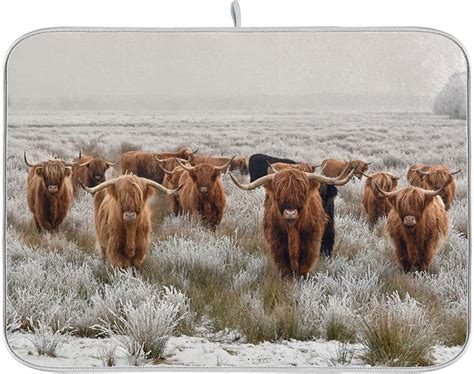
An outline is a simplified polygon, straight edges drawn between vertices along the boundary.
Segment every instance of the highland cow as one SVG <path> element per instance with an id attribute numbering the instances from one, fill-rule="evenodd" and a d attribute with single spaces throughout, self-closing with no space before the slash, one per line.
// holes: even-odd
<path id="1" fill-rule="evenodd" d="M 283 276 L 292 274 L 306 277 L 319 259 L 321 243 L 328 217 L 323 208 L 322 201 L 319 191 L 319 184 L 323 183 L 327 185 L 342 185 L 348 182 L 353 175 L 353 171 L 348 174 L 345 179 L 330 178 L 310 173 L 306 173 L 295 168 L 286 168 L 275 173 L 264 176 L 255 181 L 248 184 L 241 184 L 234 176 L 230 175 L 234 183 L 240 188 L 246 190 L 251 190 L 260 186 L 264 187 L 266 191 L 266 199 L 263 224 L 265 240 L 268 242 L 271 258 Z"/>
<path id="2" fill-rule="evenodd" d="M 395 248 L 397 258 L 402 268 L 406 272 L 413 270 L 426 272 L 439 247 L 446 237 L 448 232 L 448 216 L 442 200 L 438 195 L 443 191 L 444 184 L 439 190 L 425 190 L 421 188 L 411 186 L 397 191 L 387 192 L 380 188 L 377 188 L 389 202 L 392 208 L 388 215 L 386 230 Z"/>
<path id="3" fill-rule="evenodd" d="M 123 154 L 120 161 L 121 171 L 122 174 L 131 173 L 137 176 L 153 180 L 158 183 L 162 183 L 165 175 L 162 168 L 169 170 L 171 170 L 178 165 L 176 162 L 175 158 L 180 158 L 183 162 L 187 162 L 191 160 L 192 150 L 188 148 L 183 148 L 176 152 L 169 152 L 159 153 L 135 151 L 130 151 Z"/>
<path id="4" fill-rule="evenodd" d="M 417 170 L 417 172 L 421 177 L 421 182 L 420 187 L 425 189 L 436 190 L 444 186 L 441 191 L 440 196 L 444 203 L 446 210 L 449 210 L 452 205 L 453 201 L 455 197 L 456 185 L 454 179 L 451 177 L 461 172 L 461 170 L 453 172 L 449 171 L 448 167 L 441 165 L 434 165 L 429 167 L 429 169 L 425 171 L 421 170 Z"/>
<path id="5" fill-rule="evenodd" d="M 340 177 L 344 177 L 355 167 L 356 169 L 354 175 L 356 178 L 361 179 L 364 173 L 367 173 L 368 168 L 371 162 L 368 163 L 361 160 L 355 160 L 345 161 L 333 159 L 326 159 L 321 163 L 322 173 L 326 176 L 333 178 Z"/>
<path id="6" fill-rule="evenodd" d="M 333 185 L 327 185 L 323 183 L 320 183 L 319 190 L 324 210 L 328 218 L 327 221 L 322 239 L 321 248 L 321 253 L 328 257 L 331 257 L 335 239 L 334 203 L 334 201 L 338 193 L 337 188 Z M 314 172 L 317 166 L 310 163 L 298 163 L 290 159 L 283 159 L 262 154 L 255 154 L 250 157 L 249 161 L 250 181 L 252 182 L 266 175 L 269 170 L 269 165 L 301 165 L 296 168 L 306 172 Z"/>
<path id="7" fill-rule="evenodd" d="M 107 170 L 117 164 L 119 162 L 112 162 L 90 156 L 80 154 L 78 158 L 73 159 L 74 164 L 72 168 L 73 172 L 72 179 L 74 192 L 78 191 L 81 182 L 88 187 L 93 187 L 105 181 L 105 174 Z"/>
<path id="8" fill-rule="evenodd" d="M 169 190 L 157 182 L 130 174 L 108 180 L 92 188 L 82 185 L 85 190 L 94 195 L 95 221 L 96 232 L 101 256 L 106 261 L 117 267 L 124 268 L 132 266 L 138 271 L 149 251 L 151 232 L 151 213 L 147 202 L 156 190 L 171 194 L 177 193 L 178 189 Z"/>
<path id="9" fill-rule="evenodd" d="M 72 164 L 61 160 L 50 160 L 32 164 L 28 162 L 25 151 L 24 156 L 24 160 L 29 169 L 27 181 L 27 198 L 28 206 L 33 215 L 36 228 L 39 232 L 43 230 L 52 231 L 56 231 L 58 227 L 64 220 L 72 204 L 73 196 L 73 189 L 71 180 L 72 170 Z"/>
<path id="10" fill-rule="evenodd" d="M 377 187 L 378 185 L 383 191 L 390 192 L 395 190 L 397 186 L 399 178 L 383 171 L 369 175 L 365 175 L 367 179 L 365 184 L 362 201 L 363 206 L 368 216 L 369 224 L 372 229 L 380 218 L 386 217 L 390 210 L 390 205 L 382 193 L 380 193 Z"/>
<path id="11" fill-rule="evenodd" d="M 177 163 L 186 171 L 180 175 L 179 184 L 183 186 L 178 195 L 179 204 L 180 210 L 184 213 L 189 213 L 197 217 L 211 230 L 215 230 L 222 220 L 226 203 L 226 199 L 224 189 L 221 180 L 221 173 L 227 170 L 231 163 L 232 159 L 222 166 L 215 166 L 207 164 L 199 164 L 195 166 L 191 166 L 184 164 L 177 158 Z"/>

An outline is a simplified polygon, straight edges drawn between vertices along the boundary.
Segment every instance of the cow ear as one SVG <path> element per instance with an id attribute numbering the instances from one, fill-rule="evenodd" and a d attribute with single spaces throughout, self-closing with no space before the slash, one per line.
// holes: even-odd
<path id="1" fill-rule="evenodd" d="M 35 172 L 38 176 L 42 177 L 43 175 L 43 168 L 41 167 L 36 167 Z"/>
<path id="2" fill-rule="evenodd" d="M 424 209 L 432 202 L 435 197 L 436 196 L 430 196 L 425 194 L 424 198 L 424 202 L 423 209 Z"/>
<path id="3" fill-rule="evenodd" d="M 72 168 L 70 167 L 66 167 L 65 170 L 65 175 L 66 177 L 70 177 L 73 173 Z"/>

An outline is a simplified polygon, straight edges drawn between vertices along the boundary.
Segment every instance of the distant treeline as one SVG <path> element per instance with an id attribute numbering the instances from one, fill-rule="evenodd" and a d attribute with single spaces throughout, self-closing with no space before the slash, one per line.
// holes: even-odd
<path id="1" fill-rule="evenodd" d="M 462 72 L 460 73 L 456 73 L 451 76 L 449 80 L 434 101 L 433 112 L 440 115 L 447 115 L 451 118 L 462 119 L 466 119 L 467 115 L 467 72 Z"/>

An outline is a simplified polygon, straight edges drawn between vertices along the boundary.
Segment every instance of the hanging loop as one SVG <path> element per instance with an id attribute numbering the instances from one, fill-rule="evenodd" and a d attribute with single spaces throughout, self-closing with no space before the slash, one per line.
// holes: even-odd
<path id="1" fill-rule="evenodd" d="M 231 15 L 233 20 L 234 26 L 235 27 L 241 27 L 241 15 L 240 8 L 239 4 L 237 0 L 233 0 L 231 4 Z"/>

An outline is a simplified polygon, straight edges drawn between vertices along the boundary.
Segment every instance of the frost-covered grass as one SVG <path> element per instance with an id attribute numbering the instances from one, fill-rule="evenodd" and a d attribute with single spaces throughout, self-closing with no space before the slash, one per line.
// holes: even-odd
<path id="1" fill-rule="evenodd" d="M 465 343 L 467 332 L 468 256 L 466 122 L 430 115 L 402 113 L 361 113 L 342 114 L 320 113 L 228 114 L 100 114 L 78 113 L 10 114 L 7 165 L 7 327 L 11 345 L 15 337 L 42 347 L 55 342 L 55 349 L 33 349 L 37 352 L 60 352 L 71 345 L 67 341 L 84 338 L 98 343 L 95 356 L 101 366 L 189 364 L 220 366 L 246 364 L 238 353 L 212 353 L 212 343 L 227 346 L 230 352 L 239 352 L 237 347 L 301 345 L 310 344 L 332 347 L 323 358 L 310 352 L 296 365 L 350 366 L 355 365 L 427 365 L 443 362 L 436 355 L 442 346 L 457 348 Z M 26 205 L 26 169 L 21 158 L 25 149 L 32 161 L 46 159 L 55 154 L 68 159 L 76 157 L 79 149 L 115 161 L 122 152 L 133 149 L 170 150 L 185 145 L 215 155 L 249 155 L 259 152 L 319 163 L 324 158 L 361 158 L 372 162 L 371 171 L 388 171 L 401 177 L 400 185 L 405 186 L 408 166 L 415 162 L 442 163 L 465 172 L 456 176 L 457 197 L 449 213 L 450 227 L 448 238 L 433 261 L 428 274 L 405 274 L 401 272 L 392 249 L 384 236 L 384 219 L 370 230 L 360 201 L 365 180 L 352 182 L 340 188 L 336 203 L 336 241 L 332 259 L 321 259 L 308 279 L 282 279 L 268 258 L 262 227 L 264 190 L 245 192 L 236 188 L 227 176 L 223 177 L 227 205 L 223 220 L 216 232 L 207 231 L 190 216 L 166 216 L 166 200 L 159 194 L 151 199 L 153 230 L 151 250 L 139 275 L 110 268 L 96 255 L 92 197 L 80 192 L 65 222 L 56 234 L 37 233 Z M 174 339 L 197 342 L 200 338 L 207 352 L 187 357 L 187 346 L 174 346 Z M 283 360 L 265 359 L 263 354 L 260 362 L 252 361 L 252 365 L 294 365 L 289 355 Z M 118 174 L 117 168 L 108 172 L 109 177 Z M 32 355 L 24 357 L 29 360 L 44 358 Z"/>

